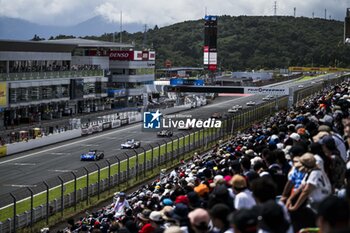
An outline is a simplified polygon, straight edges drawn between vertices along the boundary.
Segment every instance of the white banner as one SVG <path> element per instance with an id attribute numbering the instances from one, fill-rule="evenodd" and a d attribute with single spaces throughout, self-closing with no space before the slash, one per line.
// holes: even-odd
<path id="1" fill-rule="evenodd" d="M 244 87 L 244 94 L 252 94 L 269 95 L 273 95 L 280 96 L 289 95 L 289 88 L 272 88 L 254 87 Z"/>

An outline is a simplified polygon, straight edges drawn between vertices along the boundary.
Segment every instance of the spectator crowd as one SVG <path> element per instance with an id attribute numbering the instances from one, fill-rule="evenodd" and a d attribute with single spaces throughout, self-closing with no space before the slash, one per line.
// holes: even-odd
<path id="1" fill-rule="evenodd" d="M 183 162 L 169 173 L 148 184 L 128 195 L 122 192 L 116 194 L 113 203 L 78 220 L 69 219 L 67 227 L 61 232 L 128 233 L 215 233 L 247 233 L 338 232 L 350 232 L 349 220 L 350 216 L 350 164 L 349 160 L 350 128 L 349 112 L 350 100 L 349 80 L 338 85 L 330 87 L 289 109 L 280 111 L 261 122 L 255 124 L 244 132 L 236 135 L 226 142 L 220 142 L 208 152 L 202 155 L 195 153 L 190 161 Z"/>

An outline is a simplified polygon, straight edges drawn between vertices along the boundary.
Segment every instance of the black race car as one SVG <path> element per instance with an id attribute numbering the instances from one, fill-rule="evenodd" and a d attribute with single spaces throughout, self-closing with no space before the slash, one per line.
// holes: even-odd
<path id="1" fill-rule="evenodd" d="M 173 132 L 169 130 L 162 130 L 158 132 L 157 135 L 159 137 L 169 137 L 173 136 Z"/>

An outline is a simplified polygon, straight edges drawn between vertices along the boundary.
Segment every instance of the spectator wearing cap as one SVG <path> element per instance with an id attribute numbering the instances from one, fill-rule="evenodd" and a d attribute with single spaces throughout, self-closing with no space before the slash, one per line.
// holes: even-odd
<path id="1" fill-rule="evenodd" d="M 263 158 L 268 168 L 267 171 L 272 178 L 276 183 L 278 188 L 277 190 L 279 195 L 282 194 L 283 190 L 284 187 L 287 181 L 287 177 L 283 172 L 281 165 L 277 162 L 277 157 L 276 155 L 278 150 L 273 150 L 275 151 L 271 151 L 264 156 Z"/>
<path id="2" fill-rule="evenodd" d="M 331 135 L 335 142 L 336 147 L 339 152 L 341 157 L 344 161 L 345 163 L 347 160 L 347 154 L 346 149 L 345 142 L 343 139 L 339 134 L 332 131 L 331 132 L 331 127 L 326 125 L 322 125 L 318 127 L 318 129 L 319 133 L 313 138 L 315 143 L 316 142 L 317 142 L 327 135 Z"/>
<path id="3" fill-rule="evenodd" d="M 213 226 L 218 229 L 219 229 L 219 233 L 232 233 L 232 229 L 230 228 L 230 224 L 227 217 L 232 212 L 230 208 L 227 205 L 221 203 L 214 205 L 209 211 Z"/>
<path id="4" fill-rule="evenodd" d="M 289 223 L 284 217 L 284 215 L 282 207 L 273 200 L 270 200 L 265 203 L 259 206 L 258 211 L 259 212 L 258 223 L 259 232 L 274 233 L 286 233 L 288 232 L 290 227 Z"/>
<path id="5" fill-rule="evenodd" d="M 188 216 L 190 223 L 191 229 L 196 233 L 207 233 L 212 232 L 210 228 L 210 219 L 211 221 L 209 214 L 207 210 L 201 208 L 197 208 L 189 213 Z"/>
<path id="6" fill-rule="evenodd" d="M 117 218 L 119 218 L 124 215 L 125 215 L 125 211 L 127 208 L 131 208 L 128 201 L 126 200 L 126 196 L 124 192 L 120 192 L 116 201 L 114 205 L 114 209 L 115 215 L 113 215 Z"/>
<path id="7" fill-rule="evenodd" d="M 141 213 L 137 214 L 137 218 L 139 221 L 139 225 L 140 229 L 138 233 L 152 233 L 154 231 L 154 227 L 151 225 L 149 217 L 152 211 L 148 209 L 144 209 Z"/>
<path id="8" fill-rule="evenodd" d="M 151 233 L 163 233 L 165 229 L 164 224 L 164 219 L 163 219 L 160 211 L 152 211 L 149 217 L 151 225 L 154 229 L 155 230 Z"/>
<path id="9" fill-rule="evenodd" d="M 202 183 L 200 184 L 194 188 L 194 190 L 200 197 L 205 198 L 209 193 L 209 188 L 206 184 Z"/>
<path id="10" fill-rule="evenodd" d="M 332 185 L 333 190 L 342 188 L 345 179 L 346 165 L 342 158 L 341 159 L 340 154 L 336 147 L 335 141 L 333 137 L 331 135 L 327 135 L 320 139 L 318 142 L 322 147 L 322 149 L 324 153 L 330 160 L 329 178 Z"/>
<path id="11" fill-rule="evenodd" d="M 253 197 L 251 192 L 247 187 L 247 183 L 244 177 L 240 175 L 234 175 L 231 180 L 230 182 L 233 190 L 235 194 L 234 203 L 234 208 L 237 209 L 247 208 L 248 209 L 252 208 L 256 203 Z"/>
<path id="12" fill-rule="evenodd" d="M 185 195 L 179 195 L 181 196 L 177 196 L 175 202 L 176 204 L 180 203 L 184 204 L 188 206 L 189 202 L 189 200 L 187 196 Z"/>
<path id="13" fill-rule="evenodd" d="M 249 183 L 256 178 L 260 176 L 253 170 L 251 166 L 251 162 L 250 158 L 247 157 L 249 156 L 244 156 L 239 159 L 239 160 L 243 176 L 246 177 L 248 184 L 249 187 Z"/>
<path id="14" fill-rule="evenodd" d="M 300 135 L 299 134 L 294 132 L 295 133 L 290 134 L 289 137 L 290 138 L 295 142 L 299 142 L 300 140 Z"/>
<path id="15" fill-rule="evenodd" d="M 171 214 L 171 217 L 176 220 L 179 224 L 180 228 L 184 231 L 182 232 L 188 232 L 188 228 L 190 224 L 189 222 L 188 215 L 189 211 L 188 210 L 188 206 L 182 203 L 177 203 L 179 204 L 176 204 Z"/>
<path id="16" fill-rule="evenodd" d="M 203 204 L 200 197 L 196 192 L 192 191 L 192 192 L 187 193 L 187 196 L 189 200 L 189 206 L 188 204 L 189 210 L 190 211 L 191 211 L 195 209 L 196 208 L 202 207 L 203 205 Z"/>
<path id="17" fill-rule="evenodd" d="M 209 198 L 207 207 L 210 208 L 219 203 L 225 204 L 225 205 L 229 207 L 229 209 L 233 211 L 234 209 L 234 199 L 231 195 L 226 185 L 227 184 L 221 184 L 217 186 L 216 186 L 212 192 L 209 196 Z"/>
<path id="18" fill-rule="evenodd" d="M 258 224 L 257 215 L 253 210 L 249 209 L 242 209 L 230 214 L 228 218 L 234 233 L 256 233 L 258 228 L 257 227 Z"/>
<path id="19" fill-rule="evenodd" d="M 168 228 L 172 226 L 179 226 L 179 222 L 175 219 L 172 217 L 174 208 L 170 206 L 166 206 L 160 211 L 165 222 L 164 223 L 165 228 Z"/>
<path id="20" fill-rule="evenodd" d="M 342 232 L 350 232 L 349 224 L 350 214 L 349 203 L 344 199 L 339 198 L 334 196 L 329 196 L 320 203 L 318 210 L 317 221 L 317 225 L 319 228 L 319 233 L 325 233 L 338 231 L 342 230 Z"/>
<path id="21" fill-rule="evenodd" d="M 329 180 L 326 174 L 316 166 L 316 160 L 313 154 L 309 153 L 305 153 L 305 154 L 301 156 L 299 160 L 295 166 L 306 174 L 299 189 L 292 194 L 287 201 L 287 208 L 291 211 L 296 211 L 303 206 L 305 206 L 306 202 L 308 201 L 312 208 L 316 210 L 319 203 L 325 198 L 331 194 L 332 188 Z"/>

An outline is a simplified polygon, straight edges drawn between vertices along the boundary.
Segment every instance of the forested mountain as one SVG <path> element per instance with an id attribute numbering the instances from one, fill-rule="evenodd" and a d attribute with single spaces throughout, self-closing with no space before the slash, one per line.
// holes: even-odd
<path id="1" fill-rule="evenodd" d="M 223 70 L 234 70 L 284 68 L 291 66 L 327 66 L 350 67 L 350 47 L 343 44 L 344 23 L 339 21 L 299 17 L 275 16 L 241 16 L 237 17 L 227 16 L 219 16 L 218 21 L 218 65 Z M 131 34 L 123 31 L 123 42 L 130 43 L 134 42 L 136 49 L 147 48 L 153 48 L 156 52 L 157 59 L 156 61 L 157 67 L 163 67 L 166 59 L 171 59 L 173 66 L 202 66 L 203 58 L 204 19 L 195 21 L 187 21 L 160 28 L 148 29 L 146 35 L 142 32 Z M 99 37 L 84 37 L 93 39 L 112 40 L 112 34 L 105 34 Z"/>

